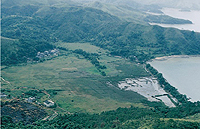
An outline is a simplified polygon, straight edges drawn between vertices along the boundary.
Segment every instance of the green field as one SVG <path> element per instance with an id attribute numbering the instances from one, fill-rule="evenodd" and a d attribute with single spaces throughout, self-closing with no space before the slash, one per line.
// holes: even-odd
<path id="1" fill-rule="evenodd" d="M 58 46 L 66 48 L 70 50 L 82 49 L 87 52 L 92 53 L 98 53 L 102 55 L 102 54 L 106 54 L 107 51 L 103 49 L 96 46 L 92 45 L 89 43 L 71 43 L 59 42 L 55 44 L 57 45 L 55 46 Z"/>
<path id="2" fill-rule="evenodd" d="M 155 16 L 145 12 L 161 13 L 161 7 L 154 5 L 144 5 L 136 3 L 132 1 L 92 1 L 84 2 L 61 0 L 48 0 L 44 1 L 38 0 L 33 1 L 13 0 L 2 0 L 2 13 L 1 26 L 2 30 L 1 45 L 1 106 L 2 110 L 1 123 L 2 128 L 8 129 L 17 128 L 23 129 L 34 128 L 46 128 L 50 129 L 71 128 L 118 128 L 123 129 L 136 128 L 141 129 L 196 128 L 200 128 L 200 102 L 190 102 L 186 95 L 180 94 L 176 88 L 169 84 L 165 78 L 155 69 L 147 64 L 146 62 L 157 57 L 176 55 L 200 55 L 200 34 L 193 31 L 184 30 L 180 30 L 173 28 L 165 28 L 148 24 L 149 21 L 160 22 L 166 21 L 171 22 L 176 20 L 176 23 L 183 23 L 185 20 L 174 19 L 165 15 Z M 139 90 L 143 87 L 140 83 L 135 84 L 130 81 L 134 80 L 143 80 L 142 77 L 147 78 L 155 78 L 159 84 L 167 93 L 177 99 L 176 107 L 169 107 L 160 101 L 147 101 L 149 99 L 133 91 L 126 89 L 131 85 Z M 51 100 L 56 103 L 50 108 L 45 100 Z M 146 84 L 150 83 L 151 80 L 146 79 Z M 119 82 L 124 86 L 120 88 Z M 142 85 L 145 81 L 141 81 Z"/>
<path id="3" fill-rule="evenodd" d="M 50 60 L 45 61 L 41 63 L 30 63 L 25 65 L 8 67 L 8 68 L 2 70 L 2 78 L 6 81 L 2 81 L 2 88 L 6 94 L 10 94 L 12 97 L 16 97 L 21 98 L 28 97 L 26 93 L 30 91 L 41 91 L 36 93 L 38 97 L 38 101 L 42 104 L 45 99 L 51 99 L 56 102 L 57 106 L 56 110 L 63 112 L 69 111 L 70 112 L 88 112 L 95 113 L 115 109 L 119 107 L 128 107 L 132 105 L 142 107 L 141 100 L 145 99 L 144 97 L 134 92 L 128 91 L 124 91 L 120 90 L 116 87 L 117 82 L 127 77 L 131 77 L 148 76 L 142 66 L 137 65 L 122 58 L 118 57 L 107 56 L 106 51 L 92 45 L 88 44 L 81 44 L 81 48 L 85 51 L 89 52 L 90 48 L 91 48 L 93 54 L 96 50 L 100 55 L 99 60 L 102 64 L 106 65 L 107 69 L 105 69 L 107 76 L 103 77 L 95 67 L 95 66 L 85 59 L 79 55 L 70 52 L 60 51 L 61 55 L 57 57 Z M 63 44 L 70 47 L 65 47 L 71 50 L 79 49 L 80 43 L 76 43 L 72 44 Z M 115 85 L 111 86 L 106 83 L 110 82 Z M 50 97 L 44 93 L 45 90 L 49 95 L 50 93 Z M 21 95 L 24 93 L 26 96 Z"/>

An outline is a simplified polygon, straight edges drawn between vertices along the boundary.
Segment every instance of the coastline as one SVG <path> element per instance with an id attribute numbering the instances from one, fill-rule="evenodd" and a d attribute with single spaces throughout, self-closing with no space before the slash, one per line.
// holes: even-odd
<path id="1" fill-rule="evenodd" d="M 200 57 L 200 55 L 174 55 L 172 56 L 168 56 L 158 57 L 147 62 L 148 63 L 152 65 L 153 67 L 161 73 L 162 73 L 165 79 L 174 87 L 178 89 L 179 93 L 187 95 L 191 102 L 199 101 L 198 95 L 199 91 L 199 83 L 198 79 L 199 81 L 200 72 L 198 72 L 199 68 L 199 61 L 195 63 L 187 65 L 188 63 L 188 61 L 197 60 L 195 59 L 196 57 L 198 61 Z M 165 65 L 165 63 L 171 62 L 176 63 L 173 61 L 177 59 L 178 61 L 179 62 L 175 64 L 177 65 Z M 153 64 L 155 65 L 151 64 L 155 61 L 156 63 L 157 61 L 157 65 Z M 191 90 L 187 90 L 189 85 L 191 86 L 190 89 Z M 186 61 L 185 63 L 183 63 L 185 62 L 180 60 L 184 59 Z M 185 59 L 183 58 L 187 58 Z"/>
<path id="2" fill-rule="evenodd" d="M 185 58 L 196 57 L 200 57 L 200 55 L 172 55 L 170 56 L 157 57 L 154 59 L 150 59 L 152 60 L 147 61 L 148 64 L 148 62 L 157 61 L 165 61 L 172 58 Z"/>
<path id="3" fill-rule="evenodd" d="M 182 30 L 188 30 L 198 32 L 200 32 L 200 22 L 199 18 L 195 18 L 200 14 L 200 11 L 198 10 L 182 11 L 179 10 L 181 9 L 167 8 L 162 8 L 161 11 L 166 15 L 170 16 L 174 18 L 185 19 L 189 20 L 194 24 L 165 24 L 149 23 L 152 25 L 158 25 L 163 27 L 172 28 L 176 28 Z"/>

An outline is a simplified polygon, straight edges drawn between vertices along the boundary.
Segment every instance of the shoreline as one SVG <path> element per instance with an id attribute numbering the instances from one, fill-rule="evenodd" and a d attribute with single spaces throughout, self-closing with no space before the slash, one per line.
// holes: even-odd
<path id="1" fill-rule="evenodd" d="M 199 59 L 200 55 L 174 55 L 170 56 L 157 57 L 154 59 L 150 60 L 145 63 L 150 64 L 156 69 L 156 70 L 163 74 L 165 79 L 174 87 L 177 88 L 178 92 L 182 94 L 185 94 L 189 100 L 187 101 L 195 102 L 200 100 L 194 96 L 192 97 L 191 93 L 189 91 L 189 93 L 182 89 L 181 86 L 182 88 L 184 84 L 180 83 L 182 84 L 180 84 L 174 81 L 171 81 L 169 77 L 169 74 L 165 75 L 166 73 L 165 74 L 166 70 L 165 72 L 158 70 L 159 69 L 155 66 L 151 64 L 151 63 L 155 61 L 156 62 L 164 63 L 172 60 L 174 59 L 176 59 L 174 60 L 179 59 L 177 60 L 187 58 L 186 60 L 194 59 L 195 61 L 195 58 Z M 194 82 L 195 81 L 191 82 L 189 82 L 191 83 L 187 85 L 192 85 L 190 84 Z M 200 75 L 198 73 L 198 72 L 196 74 Z M 194 73 L 194 69 L 193 72 L 194 74 L 196 71 Z M 179 79 L 180 81 L 182 80 L 180 79 Z M 198 79 L 197 77 L 196 80 Z M 186 80 L 188 79 L 183 79 Z M 189 81 L 191 81 L 190 79 Z M 195 85 L 194 83 L 193 85 Z"/>
<path id="2" fill-rule="evenodd" d="M 176 98 L 174 97 L 169 93 L 164 90 L 158 82 L 157 79 L 152 76 L 151 77 L 147 77 L 133 78 L 126 78 L 125 80 L 121 81 L 118 82 L 118 88 L 120 88 L 122 90 L 129 91 L 127 90 L 137 92 L 139 94 L 145 97 L 149 101 L 158 101 L 163 102 L 166 106 L 171 107 L 176 107 L 176 103 L 178 102 Z"/>
<path id="3" fill-rule="evenodd" d="M 149 63 L 147 62 L 158 61 L 165 61 L 172 58 L 187 58 L 196 57 L 200 57 L 200 55 L 173 55 L 169 56 L 157 57 L 146 62 Z"/>

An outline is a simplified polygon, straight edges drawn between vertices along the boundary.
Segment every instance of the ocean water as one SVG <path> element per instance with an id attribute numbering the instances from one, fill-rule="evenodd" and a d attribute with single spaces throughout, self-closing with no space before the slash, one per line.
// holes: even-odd
<path id="1" fill-rule="evenodd" d="M 173 86 L 177 88 L 180 93 L 183 94 L 187 95 L 187 97 L 191 98 L 191 101 L 200 101 L 200 57 L 192 57 L 188 58 L 170 58 L 166 60 L 162 61 L 155 60 L 151 62 L 149 62 L 153 67 L 163 74 L 164 78 L 166 78 L 169 83 Z"/>
<path id="2" fill-rule="evenodd" d="M 163 8 L 161 11 L 165 14 L 175 18 L 177 18 L 189 20 L 193 22 L 193 24 L 165 24 L 149 23 L 152 25 L 158 25 L 164 27 L 170 27 L 177 28 L 183 30 L 189 30 L 197 32 L 200 32 L 200 9 L 199 11 L 195 10 L 191 10 L 187 12 L 185 11 L 180 11 L 179 9 L 167 8 Z"/>

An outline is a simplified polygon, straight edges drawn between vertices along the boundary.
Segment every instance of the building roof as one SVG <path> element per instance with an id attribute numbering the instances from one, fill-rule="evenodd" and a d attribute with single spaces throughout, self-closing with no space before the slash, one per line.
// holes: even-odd
<path id="1" fill-rule="evenodd" d="M 50 104 L 54 104 L 54 102 L 50 100 L 46 100 L 43 102 L 49 105 Z"/>

